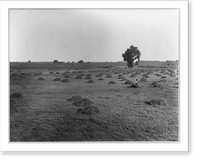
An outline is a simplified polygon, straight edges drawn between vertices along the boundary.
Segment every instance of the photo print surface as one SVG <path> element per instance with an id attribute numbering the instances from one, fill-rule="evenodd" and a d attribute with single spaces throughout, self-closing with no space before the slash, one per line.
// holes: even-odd
<path id="1" fill-rule="evenodd" d="M 179 9 L 173 9 L 57 9 L 41 9 L 19 9 L 9 9 L 9 50 L 10 72 L 10 142 L 32 142 L 107 141 L 174 141 L 179 141 Z"/>

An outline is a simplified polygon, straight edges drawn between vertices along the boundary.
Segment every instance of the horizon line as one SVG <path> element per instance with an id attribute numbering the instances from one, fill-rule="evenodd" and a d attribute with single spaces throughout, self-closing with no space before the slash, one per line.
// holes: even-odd
<path id="1" fill-rule="evenodd" d="M 103 63 L 110 62 L 111 63 L 122 62 L 126 63 L 126 61 L 83 61 L 83 63 Z M 173 62 L 178 61 L 180 60 L 177 59 L 175 60 L 140 60 L 140 62 L 146 62 L 144 61 L 153 62 L 160 62 L 175 61 Z M 77 63 L 81 60 L 77 61 L 58 61 L 58 63 L 70 63 L 75 62 L 73 63 Z M 42 62 L 53 63 L 54 59 L 53 61 L 31 61 L 30 59 L 30 62 Z M 28 61 L 8 61 L 11 62 L 22 62 L 29 63 L 29 59 Z"/>

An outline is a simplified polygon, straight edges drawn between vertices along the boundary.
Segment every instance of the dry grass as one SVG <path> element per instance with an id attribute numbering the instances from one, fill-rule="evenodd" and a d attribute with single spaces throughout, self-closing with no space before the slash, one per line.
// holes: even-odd
<path id="1" fill-rule="evenodd" d="M 153 82 L 161 79 L 154 74 L 158 73 L 156 68 L 142 70 L 142 68 L 130 69 L 130 72 L 138 73 L 136 78 L 141 79 L 143 75 L 140 73 L 147 73 L 150 69 L 152 73 L 148 74 L 148 81 L 144 82 L 139 82 L 140 87 L 136 89 L 128 88 L 123 81 L 119 81 L 117 72 L 124 73 L 125 80 L 135 81 L 135 77 L 131 77 L 126 69 L 115 67 L 100 69 L 91 69 L 92 63 L 90 69 L 76 69 L 77 72 L 72 73 L 75 69 L 60 69 L 54 70 L 48 67 L 38 68 L 43 66 L 38 65 L 31 68 L 18 69 L 12 65 L 11 79 L 10 84 L 10 94 L 20 93 L 24 98 L 11 98 L 10 103 L 10 138 L 11 142 L 28 141 L 32 142 L 39 141 L 178 141 L 178 84 L 176 79 L 168 76 L 163 84 L 163 89 L 148 86 Z M 83 79 L 75 79 L 76 76 L 81 74 L 84 75 L 90 74 L 94 77 L 100 73 L 112 75 L 112 81 L 117 84 L 108 84 L 111 80 L 105 76 L 104 80 L 100 81 L 96 78 L 93 79 L 95 83 L 89 84 Z M 64 71 L 68 71 L 67 75 L 70 75 L 70 82 L 66 83 L 53 81 L 56 77 L 63 78 Z M 152 99 L 157 99 L 160 98 L 164 99 L 167 105 L 162 106 L 158 105 L 153 106 L 148 104 Z M 39 75 L 46 79 L 43 81 L 37 81 Z M 59 71 L 61 74 L 49 73 L 53 71 L 55 72 Z M 31 75 L 21 75 L 21 73 L 29 74 Z M 18 65 L 18 67 L 23 67 L 23 65 Z M 166 72 L 165 68 L 162 73 Z"/>

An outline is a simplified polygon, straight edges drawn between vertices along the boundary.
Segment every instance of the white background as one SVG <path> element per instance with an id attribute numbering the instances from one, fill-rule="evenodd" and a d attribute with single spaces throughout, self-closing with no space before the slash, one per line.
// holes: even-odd
<path id="1" fill-rule="evenodd" d="M 130 1 L 125 3 L 124 1 L 106 2 L 105 1 L 87 2 L 80 1 L 62 2 L 58 3 L 57 1 L 48 2 L 44 2 L 40 3 L 31 1 L 27 2 L 15 2 L 11 1 L 9 2 L 1 3 L 1 63 L 1 76 L 3 80 L 1 80 L 1 116 L 0 120 L 1 122 L 1 150 L 4 151 L 138 151 L 188 151 L 188 27 L 188 20 L 187 22 L 188 12 L 187 13 L 188 6 L 187 1 L 177 2 L 179 1 L 172 2 L 166 1 L 160 2 L 134 1 L 136 2 Z M 23 143 L 9 143 L 9 107 L 8 103 L 9 99 L 9 74 L 8 53 L 9 55 L 8 46 L 8 8 L 22 8 L 60 8 L 64 7 L 71 8 L 135 8 L 180 8 L 180 68 L 180 90 L 179 94 L 180 98 L 179 113 L 179 142 L 147 142 L 149 143 L 141 142 L 101 142 L 66 142 L 62 143 L 56 142 L 50 143 L 33 143 L 29 142 Z"/>

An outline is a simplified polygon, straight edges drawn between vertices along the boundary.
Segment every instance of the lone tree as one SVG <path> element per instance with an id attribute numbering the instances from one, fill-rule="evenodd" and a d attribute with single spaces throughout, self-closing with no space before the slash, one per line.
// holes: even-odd
<path id="1" fill-rule="evenodd" d="M 136 65 L 139 65 L 140 57 L 141 54 L 137 47 L 135 47 L 132 45 L 131 44 L 130 48 L 129 48 L 125 51 L 126 52 L 122 54 L 123 60 L 127 62 L 127 66 L 130 68 L 131 68 L 134 66 L 134 62 L 137 58 L 138 62 L 137 60 Z"/>

